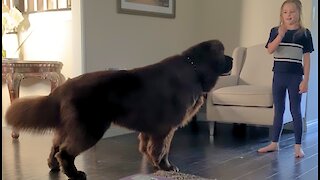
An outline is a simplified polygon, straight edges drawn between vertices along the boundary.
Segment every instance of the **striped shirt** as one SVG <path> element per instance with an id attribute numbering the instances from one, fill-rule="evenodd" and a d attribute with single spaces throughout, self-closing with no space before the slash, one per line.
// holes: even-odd
<path id="1" fill-rule="evenodd" d="M 273 55 L 274 57 L 274 61 L 273 72 L 282 72 L 299 74 L 303 75 L 303 54 L 314 51 L 312 40 L 311 33 L 307 28 L 305 31 L 301 31 L 297 30 L 288 30 Z M 268 43 L 272 42 L 276 38 L 278 34 L 278 26 L 271 29 L 269 38 L 267 43 L 265 47 L 267 48 Z"/>

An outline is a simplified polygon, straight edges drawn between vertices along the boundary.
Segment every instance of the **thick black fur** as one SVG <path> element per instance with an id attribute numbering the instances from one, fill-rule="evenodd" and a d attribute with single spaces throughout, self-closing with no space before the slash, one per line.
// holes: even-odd
<path id="1" fill-rule="evenodd" d="M 196 45 L 177 55 L 165 59 L 155 64 L 130 70 L 104 71 L 89 73 L 68 80 L 47 96 L 27 98 L 21 98 L 13 102 L 6 114 L 8 124 L 19 130 L 42 131 L 50 129 L 54 130 L 54 141 L 48 161 L 49 167 L 53 170 L 57 170 L 61 167 L 64 173 L 71 179 L 86 179 L 85 173 L 78 171 L 74 164 L 76 156 L 95 145 L 112 123 L 140 132 L 139 136 L 140 142 L 139 148 L 140 152 L 147 156 L 152 165 L 158 169 L 178 171 L 178 168 L 171 164 L 168 159 L 171 141 L 177 128 L 186 125 L 204 103 L 204 94 L 214 87 L 218 77 L 222 74 L 230 71 L 232 67 L 232 58 L 224 55 L 224 46 L 219 40 L 211 40 Z"/>

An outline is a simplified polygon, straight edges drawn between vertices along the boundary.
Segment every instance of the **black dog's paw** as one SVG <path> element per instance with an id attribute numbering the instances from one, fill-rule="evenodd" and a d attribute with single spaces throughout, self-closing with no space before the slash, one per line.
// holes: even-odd
<path id="1" fill-rule="evenodd" d="M 180 171 L 178 167 L 171 165 L 172 166 L 164 167 L 158 167 L 160 166 L 154 167 L 154 169 L 155 171 L 160 170 L 166 171 L 170 171 L 179 172 Z"/>
<path id="2" fill-rule="evenodd" d="M 172 171 L 179 172 L 179 168 L 167 162 L 166 164 L 165 161 L 161 161 L 158 166 L 158 169 L 161 170 L 168 171 Z"/>
<path id="3" fill-rule="evenodd" d="M 169 167 L 167 171 L 171 171 L 178 172 L 180 171 L 178 167 L 173 165 L 169 166 Z"/>
<path id="4" fill-rule="evenodd" d="M 171 165 L 166 169 L 162 169 L 164 170 L 169 171 L 179 172 L 180 170 L 177 166 Z"/>
<path id="5" fill-rule="evenodd" d="M 56 173 L 60 171 L 60 168 L 52 168 L 51 170 L 50 168 L 50 173 Z"/>
<path id="6" fill-rule="evenodd" d="M 58 161 L 55 159 L 50 159 L 52 160 L 48 159 L 48 165 L 51 171 L 52 172 L 56 172 L 60 171 L 60 167 Z"/>
<path id="7" fill-rule="evenodd" d="M 85 173 L 81 171 L 77 171 L 77 173 L 75 177 L 70 177 L 69 180 L 86 180 L 87 178 L 86 179 L 86 174 Z"/>

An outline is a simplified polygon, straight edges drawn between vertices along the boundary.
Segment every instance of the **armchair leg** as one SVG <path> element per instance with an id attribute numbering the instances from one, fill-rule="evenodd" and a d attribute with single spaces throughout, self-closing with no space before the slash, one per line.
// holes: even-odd
<path id="1" fill-rule="evenodd" d="M 209 130 L 210 136 L 214 136 L 215 122 L 213 121 L 209 121 Z"/>

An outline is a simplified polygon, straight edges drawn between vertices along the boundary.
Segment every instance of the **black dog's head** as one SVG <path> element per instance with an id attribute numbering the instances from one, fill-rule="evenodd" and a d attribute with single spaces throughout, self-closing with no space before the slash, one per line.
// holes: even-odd
<path id="1" fill-rule="evenodd" d="M 199 53 L 202 53 L 202 59 L 203 63 L 208 65 L 208 61 L 209 63 L 209 64 L 216 73 L 220 75 L 226 73 L 228 73 L 232 68 L 233 63 L 232 62 L 233 58 L 224 54 L 224 49 L 225 51 L 224 45 L 218 40 L 209 40 L 211 41 L 207 41 L 200 43 L 199 47 Z"/>
<path id="2" fill-rule="evenodd" d="M 210 40 L 198 44 L 190 48 L 183 53 L 186 57 L 192 60 L 193 62 L 202 85 L 203 91 L 208 92 L 215 84 L 219 76 L 226 73 L 230 72 L 232 68 L 233 64 L 233 58 L 224 54 L 224 47 L 222 43 L 218 40 Z"/>

